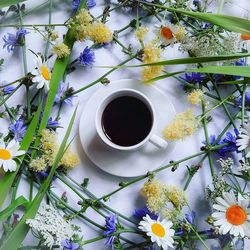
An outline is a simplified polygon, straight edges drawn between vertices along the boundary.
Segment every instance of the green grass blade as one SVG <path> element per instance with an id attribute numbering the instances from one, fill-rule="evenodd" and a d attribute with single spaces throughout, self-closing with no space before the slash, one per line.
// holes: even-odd
<path id="1" fill-rule="evenodd" d="M 9 6 L 20 3 L 25 1 L 27 0 L 1 0 L 0 3 L 0 8 L 8 7 Z"/>
<path id="2" fill-rule="evenodd" d="M 231 16 L 220 14 L 215 14 L 198 12 L 188 11 L 181 9 L 176 9 L 157 4 L 149 3 L 145 3 L 144 1 L 144 4 L 157 7 L 163 9 L 165 9 L 171 12 L 181 13 L 182 14 L 191 17 L 199 19 L 204 21 L 209 22 L 215 25 L 222 27 L 227 30 L 237 32 L 242 34 L 246 34 L 250 35 L 250 20 L 249 20 L 242 18 Z"/>
<path id="3" fill-rule="evenodd" d="M 239 53 L 241 54 L 225 55 L 216 56 L 198 57 L 178 58 L 176 59 L 166 60 L 153 63 L 142 64 L 132 65 L 126 66 L 128 65 L 118 66 L 103 66 L 106 68 L 124 68 L 150 66 L 163 66 L 174 65 L 189 64 L 204 63 L 221 61 L 234 60 L 242 58 L 250 57 L 250 54 L 246 53 Z"/>
<path id="4" fill-rule="evenodd" d="M 59 149 L 52 166 L 49 175 L 40 188 L 39 191 L 30 205 L 27 211 L 8 237 L 4 242 L 0 249 L 1 250 L 16 250 L 21 244 L 25 238 L 29 230 L 29 226 L 26 224 L 26 220 L 29 219 L 34 218 L 36 214 L 42 200 L 46 192 L 50 186 L 53 176 L 60 161 L 63 156 L 65 148 L 66 148 L 68 139 L 74 122 L 76 114 L 76 110 L 75 110 L 71 119 L 65 135 Z"/>
<path id="5" fill-rule="evenodd" d="M 4 202 L 6 198 L 7 197 L 12 185 L 17 174 L 24 156 L 19 156 L 20 162 L 17 163 L 17 170 L 14 172 L 9 172 L 5 173 L 3 177 L 0 182 L 0 188 L 1 192 L 0 199 L 0 208 L 2 207 Z M 20 148 L 23 150 L 27 151 L 33 139 L 39 120 L 39 118 L 41 113 L 42 105 L 42 101 L 39 105 L 38 109 L 35 114 L 34 117 L 31 122 L 21 143 Z"/>

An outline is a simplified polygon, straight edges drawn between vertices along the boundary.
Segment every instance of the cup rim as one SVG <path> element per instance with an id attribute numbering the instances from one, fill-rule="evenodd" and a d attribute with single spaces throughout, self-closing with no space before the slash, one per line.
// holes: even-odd
<path id="1" fill-rule="evenodd" d="M 156 115 L 154 107 L 152 103 L 147 96 L 143 93 L 137 90 L 130 88 L 121 88 L 123 89 L 116 90 L 110 93 L 103 98 L 100 103 L 96 111 L 95 120 L 95 126 L 98 134 L 104 143 L 113 148 L 116 149 L 125 151 L 134 150 L 140 147 L 146 143 L 150 138 L 152 135 L 155 125 L 155 115 Z M 134 145 L 130 146 L 124 146 L 118 145 L 109 140 L 105 134 L 102 128 L 101 123 L 101 118 L 100 111 L 104 104 L 106 100 L 110 100 L 105 106 L 103 109 L 104 110 L 108 104 L 112 100 L 111 97 L 115 94 L 121 92 L 121 93 L 126 91 L 133 93 L 135 93 L 140 96 L 141 96 L 149 108 L 151 112 L 152 116 L 152 125 L 150 130 L 147 136 L 140 142 Z"/>

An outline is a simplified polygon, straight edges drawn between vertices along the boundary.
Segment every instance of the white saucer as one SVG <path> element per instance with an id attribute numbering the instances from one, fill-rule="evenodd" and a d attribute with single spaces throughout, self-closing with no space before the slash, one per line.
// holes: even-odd
<path id="1" fill-rule="evenodd" d="M 147 86 L 142 84 L 139 80 L 126 79 L 124 80 L 114 81 L 106 86 L 102 85 L 90 98 L 87 103 L 80 119 L 79 132 L 81 143 L 86 154 L 92 162 L 104 171 L 117 176 L 126 177 L 133 177 L 145 174 L 149 171 L 161 166 L 162 163 L 172 159 L 171 154 L 174 148 L 174 143 L 170 142 L 167 148 L 163 150 L 156 147 L 148 142 L 143 147 L 136 151 L 120 151 L 112 149 L 103 142 L 102 142 L 97 133 L 95 126 L 95 116 L 97 108 L 101 100 L 112 91 L 124 88 L 131 88 L 142 92 L 150 99 L 154 106 L 156 111 L 156 125 L 157 123 L 155 134 L 162 136 L 162 131 L 166 124 L 172 121 L 175 113 L 174 108 L 167 95 L 155 86 Z"/>

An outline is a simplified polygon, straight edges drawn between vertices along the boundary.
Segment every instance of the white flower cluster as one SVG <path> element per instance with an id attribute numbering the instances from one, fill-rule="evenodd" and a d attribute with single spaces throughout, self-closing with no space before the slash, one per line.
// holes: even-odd
<path id="1" fill-rule="evenodd" d="M 214 190 L 212 191 L 208 186 L 206 189 L 206 198 L 212 202 L 213 203 L 214 203 L 216 198 L 222 196 L 223 192 L 225 192 L 227 187 L 227 184 L 223 177 L 220 174 L 219 176 L 215 176 L 213 180 L 213 184 Z"/>
<path id="2" fill-rule="evenodd" d="M 239 170 L 237 171 L 248 172 L 246 171 L 250 170 L 250 165 L 242 161 L 241 160 L 240 164 L 237 169 Z"/>
<path id="3" fill-rule="evenodd" d="M 220 175 L 225 175 L 232 166 L 234 162 L 232 158 L 228 157 L 230 158 L 224 159 L 220 158 L 217 162 L 219 163 L 222 169 L 220 172 Z"/>
<path id="4" fill-rule="evenodd" d="M 45 245 L 51 248 L 54 245 L 59 245 L 61 250 L 62 249 L 61 244 L 62 241 L 66 239 L 71 239 L 74 233 L 73 226 L 74 225 L 72 225 L 66 221 L 64 219 L 53 207 L 45 204 L 44 204 L 42 205 L 41 205 L 34 219 L 30 219 L 26 220 L 26 224 L 27 224 L 34 230 L 42 236 L 45 241 L 44 244 Z"/>

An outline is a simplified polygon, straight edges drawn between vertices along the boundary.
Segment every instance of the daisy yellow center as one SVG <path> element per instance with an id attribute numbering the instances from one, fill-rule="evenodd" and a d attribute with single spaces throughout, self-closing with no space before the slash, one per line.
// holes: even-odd
<path id="1" fill-rule="evenodd" d="M 161 36 L 165 38 L 166 39 L 172 39 L 173 38 L 173 34 L 170 28 L 169 28 L 165 26 L 161 28 Z"/>
<path id="2" fill-rule="evenodd" d="M 250 35 L 245 34 L 241 34 L 241 39 L 244 40 L 250 40 Z"/>
<path id="3" fill-rule="evenodd" d="M 11 157 L 11 153 L 6 149 L 0 148 L 0 159 L 5 160 L 9 160 Z"/>
<path id="4" fill-rule="evenodd" d="M 158 223 L 154 223 L 153 225 L 152 223 L 151 229 L 153 233 L 157 236 L 162 238 L 163 237 L 165 236 L 165 231 L 164 227 L 160 224 Z"/>
<path id="5" fill-rule="evenodd" d="M 226 218 L 229 223 L 233 225 L 243 225 L 247 218 L 247 214 L 245 210 L 241 207 L 237 205 L 233 205 L 227 209 L 226 214 Z"/>
<path id="6" fill-rule="evenodd" d="M 40 67 L 41 73 L 42 75 L 45 80 L 50 80 L 50 73 L 47 67 L 43 65 Z"/>

